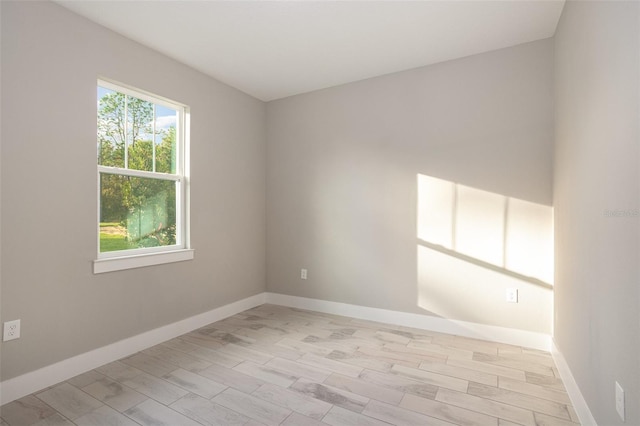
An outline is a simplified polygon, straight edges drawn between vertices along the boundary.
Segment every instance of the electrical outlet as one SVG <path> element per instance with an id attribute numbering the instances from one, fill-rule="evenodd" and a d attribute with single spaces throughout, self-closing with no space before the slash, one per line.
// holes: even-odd
<path id="1" fill-rule="evenodd" d="M 616 410 L 620 417 L 623 422 L 625 421 L 625 408 L 624 391 L 620 384 L 616 380 L 615 385 L 615 402 Z"/>
<path id="2" fill-rule="evenodd" d="M 518 303 L 518 289 L 516 288 L 507 288 L 506 291 L 506 302 L 511 303 Z"/>
<path id="3" fill-rule="evenodd" d="M 305 268 L 301 269 L 301 271 L 300 278 L 304 280 L 308 279 L 307 278 L 307 269 L 303 269 Z"/>
<path id="4" fill-rule="evenodd" d="M 3 337 L 3 341 L 7 341 L 17 339 L 20 337 L 20 320 L 8 321 L 4 323 Z"/>

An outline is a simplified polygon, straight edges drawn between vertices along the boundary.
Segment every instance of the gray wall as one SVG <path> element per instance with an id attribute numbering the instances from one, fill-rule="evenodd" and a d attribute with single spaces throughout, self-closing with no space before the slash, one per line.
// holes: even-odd
<path id="1" fill-rule="evenodd" d="M 22 319 L 22 338 L 1 344 L 3 380 L 140 333 L 264 291 L 266 222 L 265 207 L 265 104 L 84 19 L 51 2 L 1 2 L 2 9 L 2 224 L 1 320 Z M 196 260 L 147 268 L 92 275 L 92 262 L 96 256 L 96 78 L 104 76 L 191 106 L 191 235 Z"/>
<path id="2" fill-rule="evenodd" d="M 640 217 L 605 217 L 605 210 L 640 209 L 639 184 L 639 57 L 640 4 L 636 2 L 571 2 L 566 3 L 555 38 L 556 120 L 555 176 L 554 191 L 556 242 L 555 338 L 598 424 L 622 424 L 614 409 L 614 381 L 618 380 L 626 392 L 627 424 L 640 424 L 640 398 L 639 251 Z"/>
<path id="3" fill-rule="evenodd" d="M 418 173 L 549 206 L 552 200 L 553 105 L 553 44 L 550 39 L 271 102 L 267 106 L 268 149 L 267 156 L 267 288 L 272 292 L 438 316 L 550 333 L 552 312 L 551 290 L 524 282 L 508 284 L 521 287 L 521 301 L 518 305 L 504 303 L 504 281 L 491 280 L 497 275 L 456 276 L 455 264 L 444 287 L 427 271 L 418 273 L 418 242 L 416 236 L 416 177 Z M 300 281 L 300 268 L 308 268 L 309 279 Z"/>

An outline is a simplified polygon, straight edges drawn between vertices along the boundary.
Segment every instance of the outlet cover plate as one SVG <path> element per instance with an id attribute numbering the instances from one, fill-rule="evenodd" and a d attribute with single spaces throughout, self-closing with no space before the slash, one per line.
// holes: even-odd
<path id="1" fill-rule="evenodd" d="M 3 341 L 8 341 L 20 338 L 20 320 L 19 320 L 8 321 L 4 323 L 3 336 Z"/>
<path id="2" fill-rule="evenodd" d="M 506 302 L 511 303 L 518 303 L 518 289 L 516 288 L 507 288 L 506 291 Z"/>

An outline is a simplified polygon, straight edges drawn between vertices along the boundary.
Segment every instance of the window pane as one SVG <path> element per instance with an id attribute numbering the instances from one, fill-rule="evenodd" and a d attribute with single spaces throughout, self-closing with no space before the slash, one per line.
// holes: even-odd
<path id="1" fill-rule="evenodd" d="M 131 96 L 126 96 L 127 108 L 127 163 L 127 168 L 136 170 L 153 171 L 153 148 L 152 141 L 154 105 L 150 102 L 145 101 Z"/>
<path id="2" fill-rule="evenodd" d="M 176 174 L 176 131 L 178 112 L 172 109 L 160 105 L 156 105 L 155 134 L 155 155 L 156 167 L 156 172 Z"/>
<path id="3" fill-rule="evenodd" d="M 102 252 L 171 245 L 176 245 L 176 182 L 163 180 L 107 174 L 100 174 L 100 199 L 100 251 Z"/>
<path id="4" fill-rule="evenodd" d="M 125 95 L 102 87 L 98 86 L 98 103 L 97 126 L 98 148 L 98 164 L 104 166 L 119 167 L 123 168 L 125 165 L 124 157 L 125 135 Z"/>

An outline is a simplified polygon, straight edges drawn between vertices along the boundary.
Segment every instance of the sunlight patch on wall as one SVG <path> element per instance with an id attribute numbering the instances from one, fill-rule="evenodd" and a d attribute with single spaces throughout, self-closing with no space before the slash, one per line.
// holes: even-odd
<path id="1" fill-rule="evenodd" d="M 552 303 L 553 293 L 551 287 L 532 283 L 510 274 L 476 264 L 419 244 L 417 248 L 417 306 L 442 318 L 454 319 L 544 333 L 551 333 Z M 518 288 L 520 302 L 516 304 L 505 302 L 505 288 Z"/>
<path id="2" fill-rule="evenodd" d="M 533 203 L 427 176 L 418 173 L 418 205 L 417 238 L 423 241 L 519 274 L 537 279 L 549 284 L 553 284 L 553 207 Z"/>
<path id="3" fill-rule="evenodd" d="M 418 175 L 418 238 L 444 247 L 449 249 L 453 248 L 454 211 L 455 199 L 455 184 L 447 181 L 426 177 L 428 176 Z"/>
<path id="4" fill-rule="evenodd" d="M 504 239 L 505 209 L 506 197 L 460 185 L 456 185 L 455 232 L 455 251 L 485 262 L 495 265 L 504 266 Z"/>
<path id="5" fill-rule="evenodd" d="M 553 211 L 552 207 L 542 205 L 516 199 L 510 197 L 508 207 L 508 215 L 506 219 L 506 233 L 505 268 L 527 276 L 538 278 L 544 282 L 552 284 L 554 271 L 553 264 L 554 253 L 553 248 Z"/>

